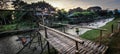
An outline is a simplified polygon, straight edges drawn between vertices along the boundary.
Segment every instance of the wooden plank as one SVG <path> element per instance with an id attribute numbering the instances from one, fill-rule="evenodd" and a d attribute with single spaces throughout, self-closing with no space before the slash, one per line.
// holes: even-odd
<path id="1" fill-rule="evenodd" d="M 85 51 L 80 54 L 86 54 L 87 51 Z"/>
<path id="2" fill-rule="evenodd" d="M 75 47 L 75 45 L 70 48 L 66 50 L 65 54 L 67 54 L 68 52 L 68 54 L 73 51 L 74 51 Z"/>
<path id="3" fill-rule="evenodd" d="M 57 46 L 58 50 L 62 51 L 63 52 L 64 52 L 71 47 L 72 46 L 70 46 L 63 42 L 61 42 L 61 40 L 55 38 L 51 38 L 52 43 L 53 41 L 52 46 L 54 44 L 54 47 L 55 45 L 59 45 L 61 46 Z M 57 43 L 55 44 L 53 43 Z M 50 40 L 49 41 L 50 43 Z"/>
<path id="4" fill-rule="evenodd" d="M 94 42 L 90 42 L 87 46 L 89 49 L 90 47 L 93 43 Z"/>
<path id="5" fill-rule="evenodd" d="M 102 44 L 98 49 L 100 52 L 103 47 Z"/>
<path id="6" fill-rule="evenodd" d="M 86 47 L 87 47 L 87 44 L 91 43 L 89 41 L 85 41 L 83 45 Z"/>
<path id="7" fill-rule="evenodd" d="M 75 43 L 74 41 L 70 39 L 60 35 L 55 33 L 54 34 L 49 31 L 48 33 L 49 33 L 53 36 L 59 39 L 63 42 L 67 44 L 72 47 Z"/>
<path id="8" fill-rule="evenodd" d="M 107 51 L 108 47 L 107 45 L 106 47 L 102 53 L 103 54 L 105 54 L 105 51 Z"/>
<path id="9" fill-rule="evenodd" d="M 93 42 L 93 45 L 92 43 L 91 48 L 95 50 L 94 47 L 95 46 L 95 42 Z"/>

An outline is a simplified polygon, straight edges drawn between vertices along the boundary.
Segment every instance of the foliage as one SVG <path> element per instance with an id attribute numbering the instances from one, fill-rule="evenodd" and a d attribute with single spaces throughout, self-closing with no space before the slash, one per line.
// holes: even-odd
<path id="1" fill-rule="evenodd" d="M 92 6 L 94 7 L 90 7 L 86 10 L 91 11 L 95 11 L 93 12 L 100 11 L 103 9 L 101 7 L 97 6 Z"/>
<path id="2" fill-rule="evenodd" d="M 84 10 L 82 8 L 78 7 L 77 8 L 71 9 L 67 12 L 70 14 L 71 14 L 75 12 L 82 12 Z"/>
<path id="3" fill-rule="evenodd" d="M 4 25 L 0 27 L 0 31 L 3 31 L 14 30 L 16 29 L 16 24 L 12 24 L 8 25 Z"/>
<path id="4" fill-rule="evenodd" d="M 24 7 L 28 4 L 23 1 L 19 0 L 14 0 L 16 1 L 13 1 L 12 5 L 14 5 L 14 8 L 17 9 L 21 9 L 26 8 Z"/>
<path id="5" fill-rule="evenodd" d="M 49 11 L 55 11 L 55 8 L 51 5 L 48 3 L 44 1 L 43 2 L 41 1 L 39 2 L 30 4 L 32 8 L 40 8 L 42 10 L 46 9 L 45 8 Z"/>
<path id="6" fill-rule="evenodd" d="M 67 12 L 63 9 L 59 10 L 57 12 L 58 18 L 58 20 L 62 22 L 63 20 L 67 20 Z"/>
<path id="7" fill-rule="evenodd" d="M 12 21 L 12 13 L 9 11 L 0 11 L 0 18 L 1 20 L 0 21 L 1 25 L 10 24 Z"/>
<path id="8" fill-rule="evenodd" d="M 77 19 L 77 21 L 82 22 L 93 22 L 91 21 L 96 20 L 96 14 L 93 12 L 86 11 L 82 12 L 75 12 L 68 17 L 75 18 Z"/>
<path id="9" fill-rule="evenodd" d="M 115 8 L 114 12 L 114 16 L 117 18 L 119 18 L 120 17 L 120 13 L 117 8 L 116 10 Z"/>
<path id="10" fill-rule="evenodd" d="M 71 15 L 74 17 L 75 17 L 78 16 L 76 17 L 88 16 L 94 16 L 96 14 L 94 12 L 90 12 L 86 11 L 87 12 L 75 12 Z"/>

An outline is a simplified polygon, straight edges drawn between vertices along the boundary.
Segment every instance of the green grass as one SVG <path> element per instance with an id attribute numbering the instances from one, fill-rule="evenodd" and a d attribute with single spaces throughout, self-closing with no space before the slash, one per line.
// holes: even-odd
<path id="1" fill-rule="evenodd" d="M 95 41 L 100 35 L 100 31 L 96 30 L 91 30 L 89 31 L 88 31 L 82 35 L 80 37 L 90 40 Z M 114 24 L 114 29 L 118 28 L 117 27 L 117 23 L 116 23 L 119 19 L 120 21 L 120 19 L 116 18 L 118 19 L 115 19 L 112 21 L 108 23 L 102 27 L 100 28 L 106 29 L 108 30 L 103 32 L 103 36 L 106 35 L 110 34 L 111 32 L 111 25 Z"/>
<path id="2" fill-rule="evenodd" d="M 15 30 L 22 29 L 28 29 L 33 28 L 37 25 L 34 23 L 22 22 L 21 23 L 17 23 L 13 24 L 5 25 L 0 26 L 0 32 L 5 31 Z"/>
<path id="3" fill-rule="evenodd" d="M 16 24 L 12 24 L 8 25 L 4 25 L 0 26 L 0 31 L 3 31 L 14 30 L 16 29 Z"/>

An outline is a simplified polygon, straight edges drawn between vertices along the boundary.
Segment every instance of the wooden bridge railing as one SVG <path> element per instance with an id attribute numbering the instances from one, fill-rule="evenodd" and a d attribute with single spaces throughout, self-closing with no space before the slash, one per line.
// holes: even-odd
<path id="1" fill-rule="evenodd" d="M 64 33 L 59 31 L 52 28 L 50 28 L 41 24 L 38 25 L 45 28 L 45 34 L 46 38 L 48 38 L 47 35 L 47 29 L 57 33 L 62 35 L 74 41 L 75 41 L 76 45 L 76 53 L 78 53 L 78 43 L 79 43 L 83 44 L 84 42 L 84 41 L 76 38 L 68 35 Z M 49 45 L 49 44 L 48 43 L 48 45 Z"/>

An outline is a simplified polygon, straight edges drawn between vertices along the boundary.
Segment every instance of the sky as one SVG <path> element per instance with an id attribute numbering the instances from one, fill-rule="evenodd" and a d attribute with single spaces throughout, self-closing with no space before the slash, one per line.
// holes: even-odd
<path id="1" fill-rule="evenodd" d="M 59 8 L 60 9 L 64 8 L 62 9 L 68 10 L 73 8 L 80 7 L 84 9 L 87 9 L 88 7 L 95 6 L 99 6 L 103 8 L 104 9 L 120 9 L 120 0 L 44 0 L 45 1 L 52 5 L 53 6 Z M 23 0 L 24 1 L 28 2 L 28 3 L 41 1 L 43 0 Z"/>

